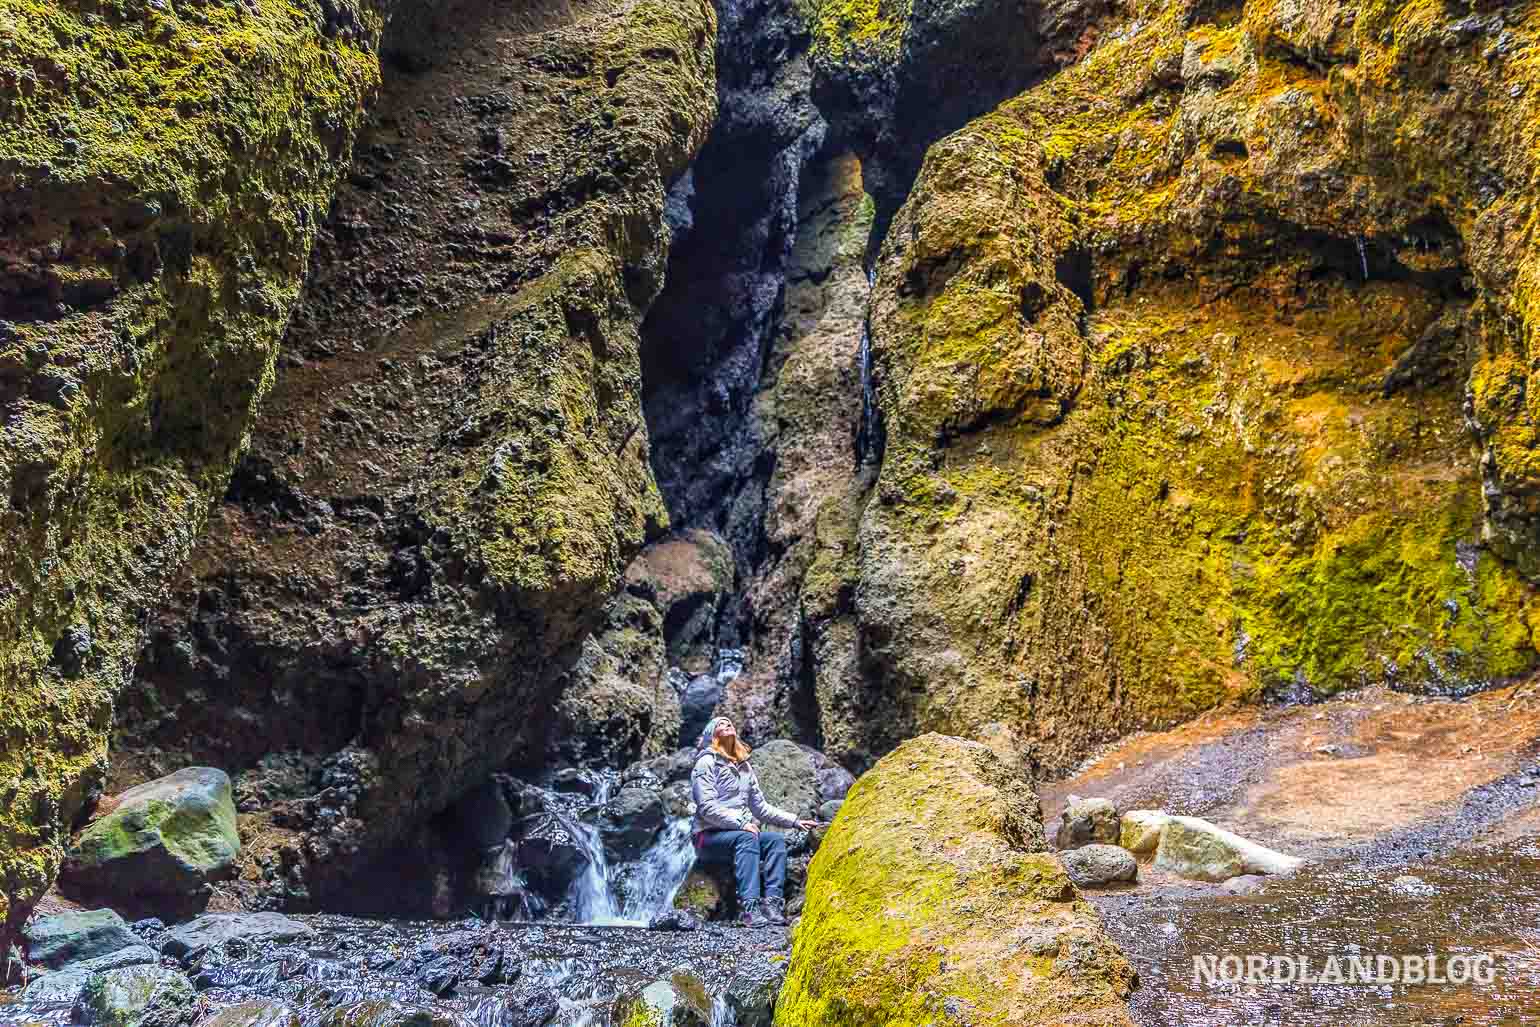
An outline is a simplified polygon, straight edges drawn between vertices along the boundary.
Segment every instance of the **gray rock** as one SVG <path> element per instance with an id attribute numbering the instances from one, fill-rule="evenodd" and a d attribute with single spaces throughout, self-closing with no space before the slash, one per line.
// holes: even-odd
<path id="1" fill-rule="evenodd" d="M 693 815 L 695 809 L 690 785 L 688 781 L 675 781 L 667 786 L 662 793 L 662 800 L 665 813 L 670 817 L 688 817 Z"/>
<path id="2" fill-rule="evenodd" d="M 1119 846 L 1098 843 L 1094 843 L 1061 852 L 1060 858 L 1073 882 L 1080 887 L 1099 886 L 1121 882 L 1130 882 L 1137 879 L 1137 863 L 1132 854 Z"/>
<path id="3" fill-rule="evenodd" d="M 640 786 L 629 786 L 621 789 L 599 812 L 597 824 L 607 852 L 612 858 L 623 861 L 636 859 L 653 842 L 664 823 L 664 807 L 660 792 Z"/>
<path id="4" fill-rule="evenodd" d="M 670 909 L 653 918 L 648 926 L 650 930 L 661 931 L 697 931 L 705 924 L 703 918 L 685 909 Z"/>
<path id="5" fill-rule="evenodd" d="M 817 811 L 817 819 L 822 823 L 832 823 L 843 805 L 843 799 L 836 799 L 826 801 L 820 804 Z"/>
<path id="6" fill-rule="evenodd" d="M 37 919 L 26 925 L 23 931 L 28 957 L 53 969 L 59 969 L 73 962 L 102 956 L 139 944 L 139 939 L 117 913 L 108 908 L 88 911 L 71 911 Z"/>
<path id="7" fill-rule="evenodd" d="M 73 1013 L 75 1021 L 97 1027 L 170 1027 L 181 1019 L 183 1011 L 194 999 L 194 989 L 188 978 L 181 972 L 160 966 L 134 966 L 94 974 L 88 980 Z"/>
<path id="8" fill-rule="evenodd" d="M 301 1021 L 297 1013 L 287 1005 L 274 1000 L 254 1000 L 230 1007 L 199 1023 L 197 1027 L 301 1027 Z"/>
<path id="9" fill-rule="evenodd" d="M 64 968 L 69 971 L 100 972 L 131 966 L 159 963 L 160 955 L 155 949 L 143 944 L 138 944 L 92 958 L 73 962 Z"/>
<path id="10" fill-rule="evenodd" d="M 734 1015 L 734 1022 L 740 1027 L 772 1027 L 774 1001 L 787 973 L 785 961 L 755 960 L 744 960 L 729 981 L 725 990 L 726 1003 Z"/>
<path id="11" fill-rule="evenodd" d="M 1227 893 L 1240 895 L 1257 893 L 1262 890 L 1267 880 L 1265 875 L 1248 874 L 1235 877 L 1223 882 L 1221 889 Z"/>
<path id="12" fill-rule="evenodd" d="M 754 768 L 765 796 L 771 803 L 793 813 L 800 818 L 812 818 L 818 805 L 817 771 L 812 756 L 798 744 L 789 740 L 779 739 L 768 742 L 752 751 L 749 762 Z"/>
<path id="13" fill-rule="evenodd" d="M 20 1000 L 33 1005 L 68 1005 L 72 1007 L 79 999 L 93 972 L 83 969 L 67 969 L 41 975 L 29 983 L 20 993 Z"/>
<path id="14" fill-rule="evenodd" d="M 89 824 L 68 857 L 61 875 L 80 888 L 115 895 L 184 897 L 199 894 L 205 884 L 225 876 L 232 868 L 240 849 L 230 778 L 220 769 L 193 766 L 122 792 L 111 811 Z"/>
<path id="15" fill-rule="evenodd" d="M 291 941 L 313 937 L 315 932 L 306 925 L 276 912 L 207 914 L 168 930 L 161 940 L 161 953 L 180 960 L 184 965 L 207 949 L 237 938 L 251 944 Z"/>
<path id="16" fill-rule="evenodd" d="M 1217 882 L 1248 874 L 1279 874 L 1291 872 L 1301 864 L 1302 860 L 1259 845 L 1199 818 L 1173 816 L 1162 830 L 1155 860 L 1157 866 L 1187 878 Z"/>
<path id="17" fill-rule="evenodd" d="M 1421 878 L 1411 875 L 1402 875 L 1395 878 L 1392 883 L 1392 888 L 1401 893 L 1417 897 L 1430 897 L 1437 894 L 1437 888 Z"/>
<path id="18" fill-rule="evenodd" d="M 856 781 L 853 774 L 841 767 L 832 766 L 817 772 L 817 783 L 818 797 L 821 802 L 842 800 Z"/>
<path id="19" fill-rule="evenodd" d="M 680 696 L 682 726 L 680 738 L 681 744 L 692 747 L 698 740 L 699 736 L 713 716 L 725 692 L 725 687 L 714 674 L 701 674 L 691 680 Z"/>
<path id="20" fill-rule="evenodd" d="M 1056 845 L 1060 850 L 1067 850 L 1090 844 L 1116 845 L 1119 840 L 1119 817 L 1117 809 L 1111 801 L 1103 798 L 1082 798 L 1071 795 L 1061 816 Z"/>

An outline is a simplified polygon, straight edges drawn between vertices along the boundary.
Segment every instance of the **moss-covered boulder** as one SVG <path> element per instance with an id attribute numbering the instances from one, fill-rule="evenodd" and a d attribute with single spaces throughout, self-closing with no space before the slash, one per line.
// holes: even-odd
<path id="1" fill-rule="evenodd" d="M 214 498 L 222 494 L 258 401 L 271 385 L 278 343 L 300 288 L 315 237 L 380 74 L 376 48 L 384 17 L 374 0 L 256 0 L 240 4 L 13 2 L 0 6 L 0 210 L 5 236 L 0 262 L 0 669 L 0 790 L 0 923 L 14 929 L 60 866 L 67 828 L 105 778 L 108 717 L 138 651 L 141 618 L 183 562 Z"/>
<path id="2" fill-rule="evenodd" d="M 929 733 L 901 745 L 858 780 L 812 862 L 803 913 L 794 932 L 792 961 L 774 1013 L 778 1025 L 1065 1024 L 1129 1025 L 1125 1001 L 1135 983 L 1132 967 L 1104 934 L 1094 911 L 1082 901 L 1044 840 L 1039 803 L 1030 785 L 983 744 Z"/>
<path id="3" fill-rule="evenodd" d="M 82 832 L 66 860 L 63 876 L 70 886 L 98 895 L 186 898 L 198 895 L 207 884 L 230 873 L 241 846 L 229 776 L 217 768 L 193 767 L 129 789 L 112 800 L 110 810 L 96 819 Z"/>
<path id="4" fill-rule="evenodd" d="M 89 979 L 73 1013 L 73 1021 L 95 1027 L 172 1027 L 182 1021 L 187 1007 L 195 997 L 191 981 L 180 971 L 158 966 L 134 966 L 95 974 Z"/>

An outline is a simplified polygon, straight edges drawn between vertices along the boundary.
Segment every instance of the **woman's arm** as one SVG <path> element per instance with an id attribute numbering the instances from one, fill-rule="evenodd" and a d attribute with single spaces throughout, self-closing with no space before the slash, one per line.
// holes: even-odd
<path id="1" fill-rule="evenodd" d="M 755 773 L 749 767 L 749 805 L 754 816 L 759 820 L 772 826 L 789 829 L 799 827 L 799 821 L 795 814 L 770 804 L 763 793 Z"/>
<path id="2" fill-rule="evenodd" d="M 716 784 L 712 757 L 708 754 L 698 759 L 691 773 L 692 796 L 697 808 L 698 818 L 702 825 L 721 830 L 746 830 L 750 814 L 745 810 L 732 810 L 722 800 Z"/>

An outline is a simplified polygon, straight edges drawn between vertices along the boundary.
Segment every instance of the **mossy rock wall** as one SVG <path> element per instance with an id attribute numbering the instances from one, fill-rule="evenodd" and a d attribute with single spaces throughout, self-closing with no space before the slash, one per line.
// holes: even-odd
<path id="1" fill-rule="evenodd" d="M 888 446 L 877 491 L 861 520 L 857 606 L 865 655 L 901 701 L 875 730 L 895 737 L 931 728 L 991 740 L 1018 760 L 1054 770 L 1075 764 L 1099 741 L 1273 689 L 1307 695 L 1373 681 L 1455 692 L 1520 674 L 1535 665 L 1532 488 L 1526 356 L 1537 337 L 1531 310 L 1538 76 L 1535 11 L 1513 3 L 1476 15 L 1461 6 L 1419 2 L 1314 5 L 1142 3 L 1105 25 L 1085 58 L 931 147 L 914 188 L 885 239 L 870 314 Z"/>
<path id="2" fill-rule="evenodd" d="M 1037 798 L 1029 783 L 984 745 L 933 733 L 902 743 L 856 782 L 809 867 L 805 906 L 794 930 L 789 973 L 775 1004 L 775 1024 L 791 1027 L 812 1024 L 840 1027 L 939 1024 L 1014 1025 L 1073 1023 L 1117 1025 L 1131 1024 L 1124 1004 L 1136 979 L 1131 966 L 1103 932 L 1095 912 L 1080 898 L 1058 859 L 1046 850 Z"/>
<path id="3" fill-rule="evenodd" d="M 495 770 L 559 757 L 619 765 L 668 750 L 678 741 L 678 699 L 667 682 L 658 611 L 631 595 L 615 599 L 630 559 L 667 528 L 641 409 L 640 319 L 661 287 L 671 235 L 664 219 L 665 189 L 685 171 L 715 117 L 715 11 L 702 0 L 519 4 L 470 1 L 419 8 L 380 44 L 391 68 L 319 241 L 303 300 L 294 313 L 275 387 L 253 429 L 250 450 L 167 603 L 152 615 L 146 652 L 119 719 L 118 781 L 127 785 L 165 758 L 229 767 L 247 804 L 252 837 L 233 888 L 239 901 L 388 912 L 392 904 L 433 913 L 418 828 Z M 310 779 L 269 785 L 257 764 L 270 753 L 292 753 L 315 770 Z M 319 777 L 341 801 L 316 800 Z M 370 867 L 391 883 L 365 886 Z M 417 855 L 386 858 L 400 844 Z"/>
<path id="4" fill-rule="evenodd" d="M 222 493 L 258 402 L 271 385 L 279 340 L 299 291 L 314 238 L 380 75 L 376 48 L 384 20 L 380 3 L 292 0 L 206 5 L 6 0 L 0 7 L 0 258 L 0 480 L 7 498 L 0 510 L 0 790 L 0 922 L 14 928 L 59 867 L 65 831 L 105 778 L 107 721 L 139 647 L 139 624 L 188 553 L 213 499 Z"/>

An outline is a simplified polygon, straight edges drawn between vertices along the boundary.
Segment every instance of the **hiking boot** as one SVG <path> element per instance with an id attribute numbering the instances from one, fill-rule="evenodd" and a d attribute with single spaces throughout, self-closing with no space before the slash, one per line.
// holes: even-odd
<path id="1" fill-rule="evenodd" d="M 739 926 L 754 928 L 759 928 L 769 925 L 771 921 L 767 919 L 759 901 L 750 901 L 743 904 L 738 919 Z"/>
<path id="2" fill-rule="evenodd" d="M 785 899 L 778 897 L 767 897 L 763 903 L 762 912 L 767 922 L 773 925 L 782 926 L 787 926 L 789 922 L 786 914 Z"/>

